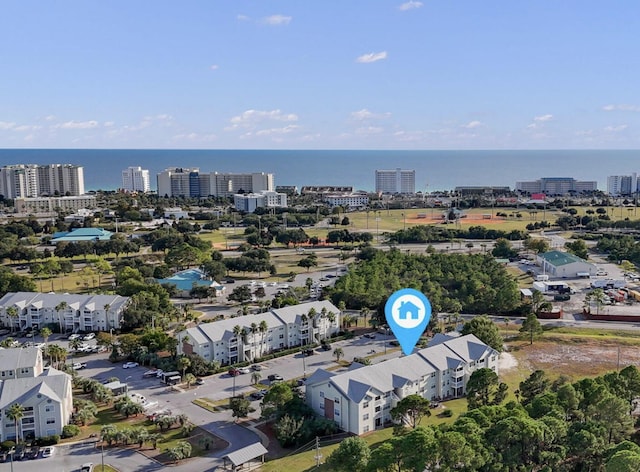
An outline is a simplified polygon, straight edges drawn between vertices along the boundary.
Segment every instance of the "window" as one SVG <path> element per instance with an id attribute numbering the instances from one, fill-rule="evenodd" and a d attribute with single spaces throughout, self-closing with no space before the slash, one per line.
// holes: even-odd
<path id="1" fill-rule="evenodd" d="M 376 402 L 377 401 L 381 399 L 381 396 L 379 395 L 375 397 Z"/>
<path id="2" fill-rule="evenodd" d="M 369 426 L 365 426 L 363 430 L 364 433 L 369 432 L 370 429 Z"/>
<path id="3" fill-rule="evenodd" d="M 322 401 L 320 404 L 320 409 L 324 409 L 324 404 Z"/>
<path id="4" fill-rule="evenodd" d="M 375 411 L 376 413 L 381 411 L 381 407 L 380 406 L 376 406 L 375 409 Z"/>
<path id="5" fill-rule="evenodd" d="M 55 424 L 55 418 L 47 418 L 46 423 L 47 424 Z"/>
<path id="6" fill-rule="evenodd" d="M 365 420 L 365 421 L 369 419 L 369 415 L 368 413 L 363 415 L 363 420 Z"/>
<path id="7" fill-rule="evenodd" d="M 54 407 L 50 405 L 47 405 L 45 408 L 45 412 L 50 412 L 54 411 Z"/>
<path id="8" fill-rule="evenodd" d="M 334 397 L 334 401 L 337 405 L 338 404 L 340 403 L 340 399 L 336 397 L 335 399 Z"/>
<path id="9" fill-rule="evenodd" d="M 324 398 L 324 392 L 320 392 L 320 398 Z"/>
<path id="10" fill-rule="evenodd" d="M 33 417 L 29 417 L 27 418 L 22 418 L 22 424 L 25 425 L 34 424 L 34 419 Z"/>
<path id="11" fill-rule="evenodd" d="M 334 415 L 336 416 L 340 416 L 340 411 L 338 410 L 334 410 Z"/>
<path id="12" fill-rule="evenodd" d="M 367 408 L 369 407 L 369 403 L 367 401 L 365 404 L 364 402 L 363 408 Z"/>
<path id="13" fill-rule="evenodd" d="M 283 339 L 284 337 L 283 333 L 282 335 L 281 333 L 279 336 L 279 339 Z"/>

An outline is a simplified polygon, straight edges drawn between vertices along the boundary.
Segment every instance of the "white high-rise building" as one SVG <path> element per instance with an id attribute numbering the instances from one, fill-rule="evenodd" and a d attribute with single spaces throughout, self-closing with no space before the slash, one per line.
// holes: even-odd
<path id="1" fill-rule="evenodd" d="M 85 194 L 83 167 L 70 164 L 52 164 L 48 165 L 20 164 L 18 165 L 10 165 L 0 168 L 0 194 L 7 198 L 22 198 L 46 196 L 77 196 Z"/>
<path id="2" fill-rule="evenodd" d="M 124 191 L 131 192 L 150 192 L 150 187 L 149 170 L 143 169 L 139 166 L 131 166 L 122 171 L 122 187 Z"/>
<path id="3" fill-rule="evenodd" d="M 375 189 L 377 193 L 384 193 L 393 194 L 397 193 L 408 194 L 415 194 L 415 170 L 403 170 L 398 168 L 394 170 L 375 170 Z"/>
<path id="4" fill-rule="evenodd" d="M 226 173 L 201 173 L 198 168 L 171 168 L 157 174 L 158 196 L 176 196 L 203 197 L 212 196 L 230 198 L 239 193 L 257 193 L 265 191 L 273 192 L 275 187 L 273 174 L 265 173 L 250 173 L 246 174 Z"/>
<path id="5" fill-rule="evenodd" d="M 621 175 L 609 176 L 607 179 L 607 191 L 611 196 L 627 195 L 631 195 L 638 192 L 638 181 L 636 172 L 629 175 Z"/>

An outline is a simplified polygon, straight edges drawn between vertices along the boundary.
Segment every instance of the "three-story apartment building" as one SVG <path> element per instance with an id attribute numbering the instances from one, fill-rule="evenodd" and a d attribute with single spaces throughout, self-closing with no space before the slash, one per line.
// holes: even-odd
<path id="1" fill-rule="evenodd" d="M 442 336 L 436 337 L 430 346 L 411 355 L 368 366 L 361 366 L 340 374 L 319 369 L 306 381 L 306 400 L 316 413 L 335 422 L 343 430 L 359 435 L 383 426 L 392 421 L 390 411 L 401 400 L 409 395 L 416 394 L 433 401 L 465 396 L 467 383 L 472 373 L 481 368 L 488 368 L 498 372 L 498 352 L 483 343 L 472 334 L 457 338 Z"/>

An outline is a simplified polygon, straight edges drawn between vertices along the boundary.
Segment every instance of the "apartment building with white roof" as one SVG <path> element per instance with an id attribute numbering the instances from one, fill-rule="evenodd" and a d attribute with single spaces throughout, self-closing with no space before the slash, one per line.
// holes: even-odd
<path id="1" fill-rule="evenodd" d="M 221 364 L 231 364 L 253 360 L 271 352 L 308 344 L 317 343 L 337 333 L 340 326 L 340 310 L 328 301 L 318 301 L 275 309 L 262 313 L 226 319 L 210 323 L 204 323 L 177 333 L 179 354 L 197 354 L 209 361 L 217 361 Z"/>
<path id="2" fill-rule="evenodd" d="M 488 368 L 498 372 L 498 352 L 485 344 L 472 334 L 456 338 L 441 336 L 435 339 L 432 345 L 413 354 L 368 366 L 359 366 L 344 373 L 336 373 L 319 369 L 305 382 L 307 403 L 317 414 L 333 421 L 343 430 L 359 435 L 383 426 L 392 421 L 390 411 L 397 403 L 408 395 L 417 394 L 431 401 L 462 397 L 466 392 L 466 385 L 472 373 L 481 368 Z"/>

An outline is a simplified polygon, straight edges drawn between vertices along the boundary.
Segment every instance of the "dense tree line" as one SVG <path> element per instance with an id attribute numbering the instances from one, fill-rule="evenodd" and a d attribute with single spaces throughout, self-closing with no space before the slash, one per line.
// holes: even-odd
<path id="1" fill-rule="evenodd" d="M 396 428 L 394 436 L 372 451 L 362 438 L 351 438 L 342 442 L 327 460 L 332 470 L 355 472 L 399 471 L 421 471 L 425 470 L 483 472 L 540 471 L 575 472 L 579 471 L 632 472 L 640 469 L 640 448 L 636 442 L 631 412 L 640 393 L 640 372 L 632 365 L 618 372 L 612 372 L 594 379 L 585 379 L 572 383 L 561 377 L 554 382 L 550 381 L 543 371 L 537 371 L 521 383 L 516 394 L 517 400 L 501 405 L 502 400 L 470 403 L 470 409 L 453 423 L 436 426 L 416 426 L 412 428 Z"/>
<path id="2" fill-rule="evenodd" d="M 359 255 L 365 259 L 354 265 L 351 270 L 337 281 L 334 288 L 326 290 L 335 305 L 344 302 L 348 308 L 359 309 L 366 307 L 379 310 L 379 315 L 384 319 L 384 303 L 393 292 L 402 288 L 414 288 L 423 292 L 428 296 L 434 312 L 501 313 L 514 311 L 520 304 L 517 285 L 513 279 L 499 263 L 490 255 L 433 254 L 428 256 L 408 254 L 396 249 L 385 251 L 371 249 Z"/>
<path id="3" fill-rule="evenodd" d="M 637 264 L 640 263 L 640 246 L 635 238 L 629 235 L 617 236 L 612 236 L 608 235 L 602 237 L 598 240 L 597 247 L 598 251 L 608 254 L 608 259 L 614 262 L 620 263 L 623 260 L 627 260 Z"/>
<path id="4" fill-rule="evenodd" d="M 523 240 L 528 238 L 528 232 L 519 230 L 506 231 L 478 226 L 471 226 L 467 229 L 459 229 L 429 225 L 420 225 L 397 231 L 388 235 L 388 241 L 392 243 L 422 243 L 443 242 L 450 241 L 454 239 L 486 239 L 491 240 L 502 238 L 509 240 Z"/>

